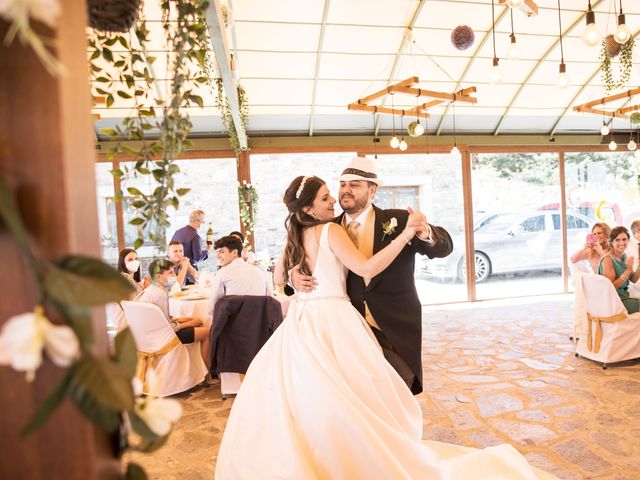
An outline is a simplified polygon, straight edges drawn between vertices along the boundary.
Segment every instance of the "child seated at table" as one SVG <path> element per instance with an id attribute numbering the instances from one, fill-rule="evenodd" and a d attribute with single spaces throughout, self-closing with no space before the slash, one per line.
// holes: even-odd
<path id="1" fill-rule="evenodd" d="M 208 367 L 209 359 L 209 338 L 210 328 L 202 326 L 203 324 L 202 320 L 189 317 L 185 317 L 173 318 L 169 313 L 169 296 L 168 292 L 176 281 L 176 276 L 171 261 L 164 259 L 156 259 L 149 265 L 149 272 L 152 282 L 135 300 L 150 303 L 159 307 L 171 325 L 179 339 L 184 344 L 189 344 L 197 341 L 201 341 L 201 355 Z"/>

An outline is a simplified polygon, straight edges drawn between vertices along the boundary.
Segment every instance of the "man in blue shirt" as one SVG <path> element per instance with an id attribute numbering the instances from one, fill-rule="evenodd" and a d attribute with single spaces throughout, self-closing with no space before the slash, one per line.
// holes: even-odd
<path id="1" fill-rule="evenodd" d="M 189 224 L 177 230 L 172 237 L 171 241 L 178 241 L 183 245 L 184 251 L 184 256 L 188 257 L 192 265 L 195 266 L 197 262 L 208 258 L 208 253 L 211 246 L 206 249 L 202 250 L 201 239 L 197 230 L 205 221 L 205 213 L 201 210 L 194 210 L 189 217 Z"/>

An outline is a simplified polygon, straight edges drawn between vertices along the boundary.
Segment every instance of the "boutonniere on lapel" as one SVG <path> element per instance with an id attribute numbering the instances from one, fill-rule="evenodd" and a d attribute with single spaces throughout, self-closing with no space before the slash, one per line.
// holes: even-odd
<path id="1" fill-rule="evenodd" d="M 383 242 L 387 235 L 392 235 L 395 231 L 398 224 L 396 219 L 397 218 L 393 217 L 386 222 L 382 224 L 383 235 L 382 240 Z"/>

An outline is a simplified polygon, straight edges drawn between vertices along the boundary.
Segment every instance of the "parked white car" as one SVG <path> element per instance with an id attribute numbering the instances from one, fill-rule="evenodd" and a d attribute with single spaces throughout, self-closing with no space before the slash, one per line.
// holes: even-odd
<path id="1" fill-rule="evenodd" d="M 491 274 L 528 271 L 560 269 L 562 262 L 561 212 L 554 210 L 523 213 L 499 214 L 488 223 L 483 224 L 474 232 L 475 268 L 476 283 L 484 282 Z M 430 277 L 466 279 L 465 250 L 464 235 L 453 236 L 454 249 L 448 257 L 431 259 L 420 257 L 420 270 L 417 274 Z M 586 236 L 590 231 L 591 220 L 584 216 L 572 213 L 567 215 L 567 239 L 569 255 L 584 244 Z"/>

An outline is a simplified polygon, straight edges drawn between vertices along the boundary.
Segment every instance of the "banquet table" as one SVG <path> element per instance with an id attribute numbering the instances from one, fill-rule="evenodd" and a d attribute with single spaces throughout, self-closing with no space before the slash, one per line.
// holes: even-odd
<path id="1" fill-rule="evenodd" d="M 211 318 L 207 313 L 209 301 L 208 293 L 196 290 L 186 291 L 183 296 L 171 296 L 169 300 L 169 308 L 170 314 L 174 317 L 192 317 L 202 319 L 204 326 L 211 326 Z"/>

